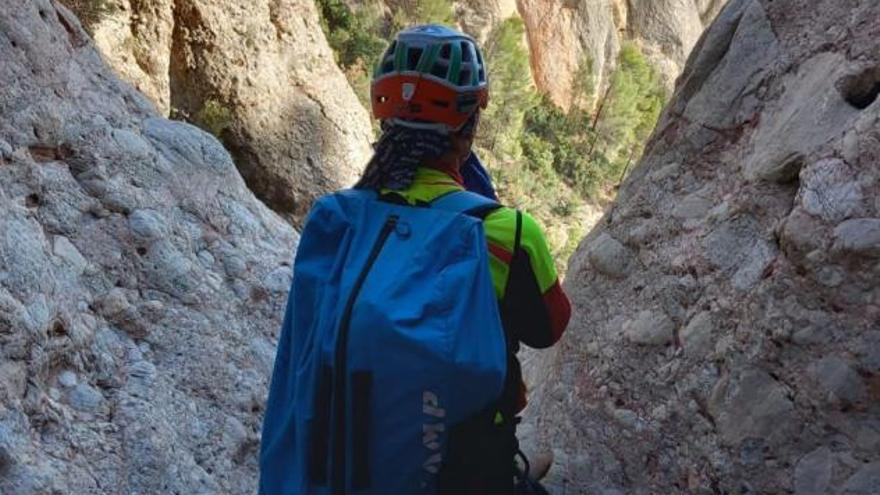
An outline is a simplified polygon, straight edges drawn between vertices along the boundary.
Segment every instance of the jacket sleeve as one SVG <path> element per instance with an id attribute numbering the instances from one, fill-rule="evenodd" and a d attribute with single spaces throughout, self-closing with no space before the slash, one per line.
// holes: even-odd
<path id="1" fill-rule="evenodd" d="M 550 347 L 560 339 L 568 324 L 571 313 L 570 303 L 560 284 L 553 260 L 542 231 L 535 220 L 528 214 L 517 212 L 516 219 L 516 231 L 509 274 L 501 303 L 502 320 L 508 332 L 525 345 L 539 349 Z"/>

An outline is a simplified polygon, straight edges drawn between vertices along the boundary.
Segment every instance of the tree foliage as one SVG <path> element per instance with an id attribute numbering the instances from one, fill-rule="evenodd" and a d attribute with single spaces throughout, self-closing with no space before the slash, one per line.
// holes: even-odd
<path id="1" fill-rule="evenodd" d="M 492 171 L 498 191 L 505 203 L 528 210 L 544 225 L 558 266 L 562 268 L 584 234 L 582 230 L 589 203 L 605 196 L 621 178 L 631 162 L 637 160 L 665 102 L 666 94 L 655 71 L 635 44 L 624 44 L 607 87 L 598 87 L 593 61 L 588 58 L 582 59 L 573 83 L 571 108 L 565 112 L 533 87 L 522 19 L 513 17 L 497 25 L 482 48 L 489 73 L 490 103 L 482 116 L 476 143 L 479 153 Z M 448 0 L 419 0 L 403 2 L 401 7 L 385 18 L 377 5 L 368 3 L 353 10 L 344 0 L 318 0 L 324 30 L 342 68 L 365 105 L 369 108 L 369 83 L 372 71 L 387 43 L 397 31 L 414 24 L 435 23 L 454 25 L 452 2 Z"/>
<path id="2" fill-rule="evenodd" d="M 611 172 L 619 175 L 629 162 L 641 154 L 642 146 L 655 125 L 666 99 L 666 93 L 656 72 L 635 44 L 627 43 L 622 46 L 618 59 L 617 69 L 612 73 L 606 105 L 607 110 L 597 126 L 598 139 L 602 147 L 601 154 L 605 155 L 612 166 Z"/>
<path id="3" fill-rule="evenodd" d="M 322 28 L 328 41 L 336 56 L 338 64 L 344 69 L 360 64 L 365 64 L 369 67 L 379 57 L 386 44 L 382 31 L 383 29 L 381 17 L 375 5 L 367 5 L 357 10 L 353 10 L 342 0 L 317 0 L 320 15 Z"/>
<path id="4" fill-rule="evenodd" d="M 491 93 L 490 104 L 482 117 L 479 144 L 496 154 L 508 158 L 518 158 L 522 152 L 521 140 L 525 113 L 537 103 L 537 95 L 534 89 L 530 73 L 528 50 L 523 42 L 525 30 L 523 21 L 517 17 L 511 17 L 499 25 L 489 36 L 483 51 L 488 68 Z"/>
<path id="5" fill-rule="evenodd" d="M 596 93 L 596 78 L 591 60 L 587 58 L 581 62 L 572 90 L 572 107 L 567 111 L 560 109 L 546 95 L 536 96 L 532 87 L 521 80 L 529 75 L 527 61 L 515 39 L 522 39 L 513 22 L 501 24 L 491 36 L 486 48 L 490 72 L 491 99 L 497 104 L 487 111 L 482 123 L 480 144 L 486 149 L 489 163 L 505 201 L 528 209 L 546 226 L 558 265 L 562 267 L 584 233 L 580 230 L 587 203 L 598 201 L 620 181 L 630 162 L 639 158 L 646 139 L 653 128 L 665 99 L 665 92 L 656 73 L 635 45 L 624 45 L 608 86 L 599 97 Z"/>
<path id="6" fill-rule="evenodd" d="M 104 18 L 113 14 L 116 9 L 115 5 L 108 0 L 63 0 L 62 2 L 75 13 L 80 20 L 84 28 L 90 35 L 94 35 L 94 26 Z"/>

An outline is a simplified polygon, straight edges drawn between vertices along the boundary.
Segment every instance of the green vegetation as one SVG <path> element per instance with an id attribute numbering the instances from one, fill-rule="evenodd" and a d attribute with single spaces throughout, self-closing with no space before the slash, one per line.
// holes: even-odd
<path id="1" fill-rule="evenodd" d="M 77 15 L 83 26 L 90 35 L 94 35 L 93 29 L 96 24 L 105 17 L 111 15 L 115 10 L 115 5 L 109 0 L 63 0 L 62 2 L 72 11 Z"/>
<path id="2" fill-rule="evenodd" d="M 390 27 L 391 34 L 404 28 L 414 24 L 420 24 L 433 23 L 447 25 L 455 25 L 455 19 L 452 1 L 448 0 L 414 0 L 402 4 L 402 8 L 393 14 Z"/>
<path id="3" fill-rule="evenodd" d="M 599 88 L 592 59 L 584 59 L 580 64 L 572 90 L 572 105 L 569 111 L 561 110 L 548 97 L 537 92 L 532 82 L 522 19 L 514 17 L 499 24 L 489 36 L 483 48 L 489 71 L 491 93 L 489 106 L 483 113 L 475 147 L 493 175 L 499 194 L 505 203 L 528 211 L 544 225 L 554 255 L 561 271 L 583 235 L 588 216 L 595 215 L 595 204 L 608 198 L 634 161 L 639 159 L 645 142 L 667 97 L 657 75 L 635 44 L 624 44 L 618 57 L 616 69 L 605 87 Z M 369 109 L 369 85 L 372 69 L 393 34 L 407 25 L 431 22 L 452 25 L 454 20 L 451 0 L 412 0 L 391 15 L 384 16 L 381 4 L 370 3 L 353 10 L 342 0 L 318 0 L 324 30 L 340 64 L 365 106 Z"/>
<path id="4" fill-rule="evenodd" d="M 194 124 L 211 133 L 219 139 L 222 132 L 232 124 L 233 118 L 231 111 L 221 103 L 212 99 L 205 101 L 201 109 L 194 115 L 193 122 Z"/>
<path id="5" fill-rule="evenodd" d="M 618 57 L 618 66 L 612 75 L 608 91 L 602 103 L 605 110 L 599 117 L 595 126 L 598 149 L 594 149 L 593 156 L 605 155 L 611 168 L 610 173 L 619 176 L 632 161 L 640 157 L 643 146 L 654 127 L 666 100 L 666 93 L 659 80 L 658 76 L 636 45 L 627 42 L 622 47 Z"/>
<path id="6" fill-rule="evenodd" d="M 490 106 L 485 112 L 477 145 L 491 170 L 503 199 L 530 212 L 545 225 L 558 265 L 562 268 L 584 234 L 580 227 L 589 213 L 589 204 L 598 202 L 609 195 L 633 162 L 639 158 L 666 98 L 665 92 L 656 73 L 635 45 L 626 43 L 621 50 L 616 68 L 603 95 L 597 99 L 593 62 L 587 58 L 581 62 L 572 91 L 572 107 L 567 111 L 560 109 L 546 95 L 538 95 L 532 85 L 528 64 L 528 53 L 523 43 L 522 20 L 512 18 L 499 25 L 486 43 L 485 52 L 490 74 L 491 95 Z"/>
<path id="7" fill-rule="evenodd" d="M 525 133 L 534 135 L 550 145 L 554 169 L 585 198 L 597 198 L 601 193 L 619 182 L 633 161 L 640 157 L 644 144 L 658 118 L 666 97 L 658 76 L 635 45 L 626 43 L 621 49 L 616 70 L 612 73 L 608 87 L 596 104 L 596 110 L 589 109 L 589 103 L 595 99 L 593 77 L 583 69 L 593 66 L 589 61 L 584 61 L 573 92 L 573 107 L 567 112 L 563 112 L 545 97 L 529 111 L 525 124 Z"/>
<path id="8" fill-rule="evenodd" d="M 353 10 L 344 0 L 317 0 L 323 30 L 340 66 L 345 73 L 362 103 L 369 109 L 369 83 L 373 69 L 390 39 L 397 31 L 414 24 L 434 23 L 454 25 L 454 13 L 451 0 L 418 0 L 406 2 L 389 16 L 385 16 L 381 2 L 375 0 L 366 2 Z"/>
<path id="9" fill-rule="evenodd" d="M 371 4 L 353 12 L 343 0 L 318 0 L 317 4 L 320 11 L 322 28 L 336 56 L 337 63 L 345 69 L 363 63 L 370 65 L 379 57 L 386 44 L 382 31 L 381 11 L 377 5 Z"/>
<path id="10" fill-rule="evenodd" d="M 490 71 L 490 85 L 491 89 L 490 104 L 482 116 L 479 136 L 477 144 L 501 159 L 519 159 L 522 155 L 522 132 L 526 112 L 536 104 L 537 100 L 530 74 L 528 52 L 522 41 L 525 31 L 524 23 L 521 19 L 514 17 L 503 22 L 493 31 L 483 47 L 484 55 Z"/>

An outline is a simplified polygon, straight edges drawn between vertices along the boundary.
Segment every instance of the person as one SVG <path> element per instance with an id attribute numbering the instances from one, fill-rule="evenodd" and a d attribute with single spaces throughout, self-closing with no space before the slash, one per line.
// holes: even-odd
<path id="1" fill-rule="evenodd" d="M 382 133 L 375 145 L 375 152 L 356 187 L 396 194 L 410 205 L 427 204 L 447 194 L 467 188 L 493 199 L 496 191 L 472 149 L 482 109 L 488 102 L 487 71 L 478 47 L 471 37 L 442 26 L 427 25 L 400 32 L 380 62 L 372 82 L 372 114 L 382 122 Z M 516 354 L 520 344 L 539 349 L 550 347 L 560 339 L 568 323 L 571 311 L 568 299 L 562 289 L 542 229 L 530 215 L 512 208 L 500 207 L 483 218 L 484 231 L 490 254 L 490 271 L 508 341 L 508 370 L 503 394 L 489 411 L 458 426 L 450 437 L 446 462 L 441 473 L 440 490 L 442 494 L 504 494 L 512 492 L 517 448 L 515 430 L 518 415 L 526 405 L 526 389 Z"/>
<path id="2" fill-rule="evenodd" d="M 364 172 L 355 187 L 319 198 L 306 219 L 294 263 L 293 283 L 281 332 L 263 425 L 260 458 L 260 494 L 374 494 L 513 495 L 516 477 L 528 484 L 515 464 L 517 416 L 526 404 L 526 391 L 516 353 L 521 343 L 540 350 L 558 342 L 570 318 L 570 304 L 560 285 L 545 238 L 536 221 L 526 213 L 498 204 L 490 178 L 471 148 L 489 97 L 486 66 L 474 39 L 444 26 L 424 25 L 399 32 L 377 66 L 371 86 L 372 113 L 381 121 L 381 132 Z"/>

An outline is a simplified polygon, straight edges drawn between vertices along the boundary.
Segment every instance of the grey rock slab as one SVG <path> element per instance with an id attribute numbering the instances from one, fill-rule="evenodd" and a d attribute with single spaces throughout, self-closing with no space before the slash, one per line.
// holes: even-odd
<path id="1" fill-rule="evenodd" d="M 588 258 L 592 265 L 600 272 L 610 277 L 617 278 L 624 278 L 630 273 L 636 263 L 635 257 L 632 251 L 607 233 L 603 233 L 592 242 L 589 247 Z"/>
<path id="2" fill-rule="evenodd" d="M 637 314 L 635 318 L 627 321 L 623 326 L 623 331 L 624 335 L 630 342 L 641 345 L 654 346 L 659 346 L 666 345 L 672 342 L 674 336 L 675 324 L 665 313 L 657 310 L 643 310 Z"/>
<path id="3" fill-rule="evenodd" d="M 765 239 L 755 218 L 747 215 L 733 217 L 725 221 L 716 227 L 703 239 L 702 244 L 707 258 L 715 265 L 730 274 L 732 285 L 741 290 L 747 290 L 754 286 L 760 279 L 767 268 L 778 254 L 776 248 Z"/>
<path id="4" fill-rule="evenodd" d="M 789 74 L 789 78 L 796 79 L 799 83 L 786 85 L 787 90 L 766 114 L 768 118 L 762 120 L 760 128 L 755 132 L 754 152 L 744 167 L 747 178 L 781 182 L 786 182 L 797 177 L 806 159 L 811 153 L 854 124 L 858 111 L 846 104 L 834 87 L 834 83 L 848 70 L 845 56 L 832 52 L 824 52 L 804 62 L 795 74 Z M 808 106 L 802 103 L 811 102 Z"/>
<path id="5" fill-rule="evenodd" d="M 799 460 L 795 468 L 794 475 L 794 485 L 795 495 L 822 495 L 828 493 L 828 489 L 830 484 L 833 472 L 833 454 L 829 448 L 822 446 L 811 452 Z"/>
<path id="6" fill-rule="evenodd" d="M 257 481 L 256 434 L 270 374 L 265 355 L 273 355 L 287 289 L 262 293 L 259 302 L 252 297 L 266 275 L 290 261 L 298 235 L 249 191 L 227 152 L 215 138 L 193 126 L 160 118 L 145 98 L 115 76 L 62 1 L 6 2 L 0 12 L 0 139 L 14 154 L 0 158 L 0 431 L 0 445 L 15 460 L 0 469 L 0 493 L 28 495 L 58 493 L 254 493 Z M 189 435 L 190 425 L 199 422 L 219 440 L 228 416 L 235 416 L 249 436 L 236 455 Z M 217 263 L 204 264 L 196 253 L 207 249 L 216 257 L 221 244 L 229 255 L 245 261 L 235 276 L 246 289 L 240 297 Z M 263 342 L 263 355 L 257 357 L 248 343 L 255 338 Z M 159 10 L 171 5 L 163 0 L 148 7 Z M 318 24 L 302 31 L 322 36 Z"/>
<path id="7" fill-rule="evenodd" d="M 880 374 L 880 329 L 874 329 L 865 333 L 858 338 L 852 341 L 849 347 L 850 351 L 856 358 L 860 368 L 872 374 Z"/>
<path id="8" fill-rule="evenodd" d="M 880 462 L 874 462 L 866 464 L 862 467 L 845 482 L 838 495 L 875 495 L 878 491 L 878 487 L 880 487 Z"/>
<path id="9" fill-rule="evenodd" d="M 827 287 L 832 288 L 839 287 L 846 279 L 846 274 L 840 267 L 834 266 L 821 266 L 816 273 L 816 278 L 819 283 Z"/>
<path id="10" fill-rule="evenodd" d="M 729 25 L 734 31 L 726 40 L 721 32 L 716 40 L 722 43 L 727 42 L 727 50 L 714 56 L 721 56 L 711 68 L 707 68 L 709 73 L 699 91 L 687 101 L 684 116 L 692 120 L 700 121 L 710 128 L 726 128 L 734 126 L 751 116 L 757 109 L 757 101 L 745 97 L 757 89 L 758 84 L 781 58 L 780 46 L 762 3 L 754 0 L 749 0 L 731 5 L 730 14 L 735 16 L 735 10 L 740 9 L 739 19 Z M 719 15 L 719 26 L 732 19 L 726 19 L 727 11 Z"/>
<path id="11" fill-rule="evenodd" d="M 70 370 L 64 370 L 58 377 L 58 381 L 61 386 L 65 388 L 71 388 L 77 385 L 78 381 L 77 378 L 76 373 Z"/>
<path id="12" fill-rule="evenodd" d="M 825 399 L 834 402 L 841 402 L 845 404 L 856 404 L 867 399 L 867 390 L 864 381 L 856 370 L 845 360 L 836 356 L 828 356 L 812 364 L 809 369 L 810 375 L 819 385 Z"/>
<path id="13" fill-rule="evenodd" d="M 265 276 L 263 280 L 263 283 L 267 290 L 278 293 L 282 293 L 289 290 L 292 278 L 292 269 L 289 267 L 282 267 L 277 268 Z"/>
<path id="14" fill-rule="evenodd" d="M 83 412 L 92 413 L 97 413 L 104 402 L 104 397 L 98 390 L 86 383 L 80 383 L 68 392 L 68 402 L 73 408 Z"/>
<path id="15" fill-rule="evenodd" d="M 825 325 L 810 325 L 795 331 L 792 335 L 792 342 L 799 345 L 818 345 L 827 344 L 831 342 L 833 338 L 833 329 Z"/>
<path id="16" fill-rule="evenodd" d="M 822 160 L 806 168 L 801 174 L 801 201 L 805 211 L 813 215 L 818 216 L 827 222 L 838 223 L 848 218 L 863 208 L 864 195 L 856 173 L 843 160 L 833 158 Z"/>
<path id="17" fill-rule="evenodd" d="M 152 210 L 136 210 L 129 215 L 128 220 L 129 226 L 133 234 L 143 241 L 150 241 L 164 237 L 168 222 L 162 216 L 158 211 Z"/>
<path id="18" fill-rule="evenodd" d="M 873 257 L 880 257 L 880 219 L 876 218 L 859 218 L 845 221 L 838 225 L 834 230 L 834 249 L 841 252 Z"/>
<path id="19" fill-rule="evenodd" d="M 53 244 L 53 253 L 60 258 L 71 265 L 76 273 L 83 273 L 89 263 L 82 255 L 78 249 L 72 244 L 68 238 L 61 236 L 55 236 Z"/>
<path id="20" fill-rule="evenodd" d="M 692 219 L 698 219 L 706 216 L 713 207 L 715 203 L 703 192 L 696 192 L 687 196 L 675 205 L 672 211 L 672 215 L 677 218 L 685 220 Z"/>
<path id="21" fill-rule="evenodd" d="M 719 432 L 727 444 L 736 445 L 748 438 L 761 438 L 773 443 L 784 441 L 789 431 L 796 426 L 793 422 L 792 414 L 794 406 L 784 388 L 765 371 L 755 368 L 747 368 L 734 377 L 724 378 L 717 383 L 707 406 L 717 423 Z"/>
<path id="22" fill-rule="evenodd" d="M 710 312 L 703 311 L 693 316 L 686 326 L 682 330 L 680 334 L 681 343 L 684 348 L 686 353 L 691 356 L 700 357 L 708 355 L 715 348 L 714 330 L 715 326 L 712 316 Z"/>
<path id="23" fill-rule="evenodd" d="M 155 365 L 148 361 L 141 360 L 129 365 L 128 370 L 129 374 L 133 377 L 149 381 L 155 378 L 157 371 L 157 369 Z"/>
<path id="24" fill-rule="evenodd" d="M 0 159 L 10 159 L 12 155 L 13 150 L 10 144 L 4 140 L 0 140 Z"/>
<path id="25" fill-rule="evenodd" d="M 791 493 L 812 483 L 825 493 L 836 493 L 862 466 L 879 462 L 874 348 L 880 304 L 880 269 L 873 222 L 880 217 L 880 139 L 877 134 L 880 103 L 867 101 L 876 82 L 876 58 L 880 45 L 873 20 L 880 18 L 880 3 L 791 0 L 730 0 L 697 45 L 641 159 L 623 183 L 607 215 L 580 246 L 564 282 L 574 306 L 573 322 L 555 355 L 531 373 L 529 415 L 535 442 L 570 454 L 557 459 L 553 484 L 568 493 L 595 493 L 602 487 L 617 487 L 624 493 Z M 594 242 L 605 234 L 637 252 L 638 265 L 624 278 L 608 277 L 588 258 Z M 677 326 L 680 347 L 637 344 L 668 341 L 662 325 L 650 324 L 661 311 Z M 623 408 L 645 418 L 646 430 L 638 437 L 611 413 Z M 618 465 L 580 462 L 576 457 L 606 450 Z M 850 78 L 861 73 L 863 105 L 853 99 Z M 826 488 L 827 456 L 813 451 L 823 445 L 831 450 L 832 474 Z M 688 204 L 695 196 L 711 200 L 713 207 L 702 217 L 704 204 Z M 867 474 L 860 474 L 850 484 L 869 487 Z M 845 364 L 818 362 L 835 355 Z"/>

